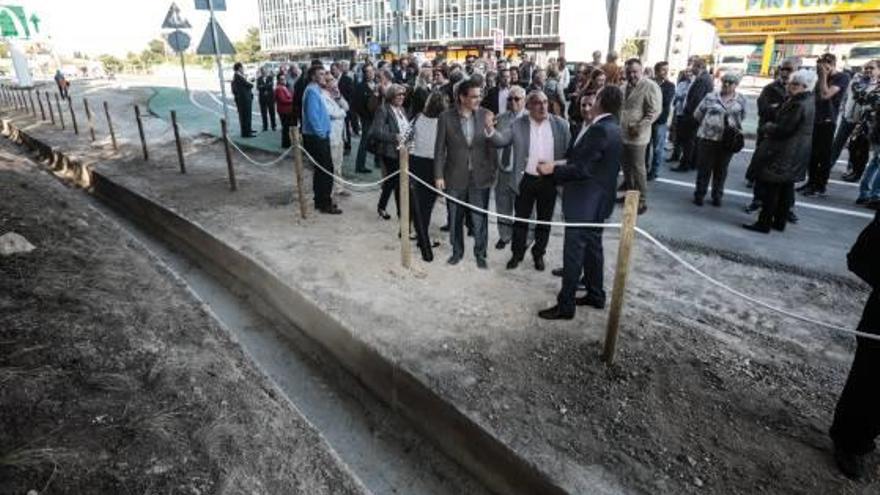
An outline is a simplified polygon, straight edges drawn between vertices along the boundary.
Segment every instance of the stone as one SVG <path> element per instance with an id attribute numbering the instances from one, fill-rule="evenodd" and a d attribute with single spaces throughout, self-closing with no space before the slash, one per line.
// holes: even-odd
<path id="1" fill-rule="evenodd" d="M 0 256 L 10 256 L 14 254 L 24 253 L 28 253 L 36 249 L 26 238 L 14 232 L 10 232 L 0 236 Z"/>

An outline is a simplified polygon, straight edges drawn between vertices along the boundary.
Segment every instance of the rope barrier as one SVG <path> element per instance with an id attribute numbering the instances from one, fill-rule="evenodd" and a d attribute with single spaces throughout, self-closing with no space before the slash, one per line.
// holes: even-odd
<path id="1" fill-rule="evenodd" d="M 232 140 L 230 140 L 230 143 L 234 149 L 246 159 L 246 160 L 254 165 L 259 166 L 266 167 L 275 165 L 280 162 L 285 158 L 292 152 L 293 148 L 292 146 L 287 148 L 284 152 L 275 159 L 267 162 L 260 162 L 252 158 L 246 153 Z"/>

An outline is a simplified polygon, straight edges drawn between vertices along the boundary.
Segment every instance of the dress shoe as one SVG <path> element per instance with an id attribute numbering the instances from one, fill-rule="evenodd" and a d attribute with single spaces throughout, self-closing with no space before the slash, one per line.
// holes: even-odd
<path id="1" fill-rule="evenodd" d="M 880 210 L 880 200 L 870 200 L 865 206 L 870 209 L 875 210 Z"/>
<path id="2" fill-rule="evenodd" d="M 521 261 L 522 260 L 516 257 L 513 257 L 508 261 L 506 265 L 506 269 L 509 270 L 516 269 Z"/>
<path id="3" fill-rule="evenodd" d="M 789 210 L 788 214 L 787 215 L 787 222 L 792 224 L 796 224 L 799 222 L 799 218 L 793 210 Z"/>
<path id="4" fill-rule="evenodd" d="M 646 204 L 643 204 L 638 207 L 637 213 L 638 215 L 642 215 L 647 212 L 648 208 Z"/>
<path id="5" fill-rule="evenodd" d="M 802 192 L 803 196 L 810 197 L 816 196 L 821 197 L 826 197 L 827 193 L 825 188 L 810 188 Z"/>
<path id="6" fill-rule="evenodd" d="M 538 316 L 543 319 L 552 320 L 570 320 L 574 318 L 574 313 L 565 313 L 561 311 L 558 305 L 549 308 L 538 312 Z"/>
<path id="7" fill-rule="evenodd" d="M 450 226 L 447 224 L 440 227 L 440 231 L 447 232 L 451 231 L 450 230 Z"/>
<path id="8" fill-rule="evenodd" d="M 805 184 L 796 188 L 795 191 L 798 192 L 802 192 L 812 189 L 812 185 L 808 183 Z"/>
<path id="9" fill-rule="evenodd" d="M 750 231 L 768 234 L 770 233 L 770 227 L 757 222 L 753 224 L 743 224 L 742 227 L 743 228 Z"/>
<path id="10" fill-rule="evenodd" d="M 679 167 L 670 168 L 670 170 L 674 172 L 681 173 L 689 172 L 691 169 L 687 167 L 683 167 L 679 166 Z"/>
<path id="11" fill-rule="evenodd" d="M 624 204 L 625 202 L 625 196 L 620 196 L 622 197 L 618 197 L 615 199 L 615 203 L 620 204 Z"/>
<path id="12" fill-rule="evenodd" d="M 535 257 L 534 260 L 534 266 L 537 271 L 544 271 L 545 269 L 545 264 L 543 258 L 544 257 Z"/>
<path id="13" fill-rule="evenodd" d="M 852 183 L 859 182 L 861 178 L 861 174 L 849 173 L 844 175 L 841 178 L 842 181 Z"/>
<path id="14" fill-rule="evenodd" d="M 865 475 L 865 469 L 863 456 L 853 454 L 837 448 L 835 448 L 834 455 L 835 462 L 840 471 L 847 477 L 854 480 L 859 480 Z"/>
<path id="15" fill-rule="evenodd" d="M 695 197 L 692 202 L 693 202 L 694 205 L 703 207 L 702 206 L 704 205 L 704 199 L 699 197 Z"/>
<path id="16" fill-rule="evenodd" d="M 556 268 L 551 271 L 552 276 L 561 277 L 564 275 L 564 269 L 562 268 Z"/>
<path id="17" fill-rule="evenodd" d="M 666 159 L 666 162 L 669 163 L 677 162 L 681 159 L 679 158 L 681 157 L 673 155 Z"/>
<path id="18" fill-rule="evenodd" d="M 377 208 L 377 213 L 380 218 L 384 220 L 390 220 L 391 216 L 385 210 L 381 208 Z"/>
<path id="19" fill-rule="evenodd" d="M 487 262 L 485 258 L 477 258 L 476 261 L 476 265 L 478 269 L 486 270 L 488 267 Z"/>
<path id="20" fill-rule="evenodd" d="M 356 173 L 365 174 L 371 173 L 371 170 L 366 168 L 362 168 L 360 169 L 356 168 L 355 171 Z"/>
<path id="21" fill-rule="evenodd" d="M 715 207 L 721 207 L 722 205 L 722 200 L 719 198 L 713 198 L 711 202 L 711 204 Z"/>
<path id="22" fill-rule="evenodd" d="M 452 255 L 447 261 L 447 265 L 448 264 L 453 266 L 456 265 L 460 262 L 462 258 L 459 256 Z"/>
<path id="23" fill-rule="evenodd" d="M 246 139 L 252 138 L 256 136 L 256 134 L 243 134 L 241 137 L 241 138 Z"/>
<path id="24" fill-rule="evenodd" d="M 744 211 L 749 214 L 753 213 L 761 209 L 761 203 L 757 201 L 752 201 L 751 203 L 744 208 Z"/>
<path id="25" fill-rule="evenodd" d="M 506 248 L 507 242 L 506 242 L 502 240 L 498 240 L 495 245 L 495 249 L 498 250 L 502 250 Z"/>
<path id="26" fill-rule="evenodd" d="M 335 205 L 330 205 L 332 206 L 319 208 L 318 211 L 325 214 L 337 215 L 343 213 L 341 209 L 340 209 Z"/>
<path id="27" fill-rule="evenodd" d="M 655 181 L 658 177 L 658 175 L 656 174 L 648 174 L 646 178 L 647 181 L 650 182 Z"/>
<path id="28" fill-rule="evenodd" d="M 587 306 L 595 308 L 600 310 L 605 308 L 605 301 L 592 298 L 588 296 L 583 296 L 575 299 L 575 304 L 578 306 Z"/>
<path id="29" fill-rule="evenodd" d="M 429 250 L 423 250 L 421 254 L 422 256 L 423 261 L 430 263 L 434 260 L 433 252 L 432 251 L 428 249 Z"/>
<path id="30" fill-rule="evenodd" d="M 865 197 L 859 197 L 855 202 L 856 205 L 864 205 L 868 203 L 869 202 L 869 198 Z"/>
<path id="31" fill-rule="evenodd" d="M 772 229 L 783 233 L 786 227 L 786 223 L 784 222 L 774 222 L 772 226 Z"/>

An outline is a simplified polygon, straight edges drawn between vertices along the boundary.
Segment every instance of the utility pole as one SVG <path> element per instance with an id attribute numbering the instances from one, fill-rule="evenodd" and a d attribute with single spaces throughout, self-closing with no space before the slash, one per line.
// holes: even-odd
<path id="1" fill-rule="evenodd" d="M 620 0 L 606 0 L 606 4 L 608 12 L 609 32 L 609 36 L 608 53 L 613 52 L 616 45 L 617 23 L 618 16 L 618 12 Z"/>

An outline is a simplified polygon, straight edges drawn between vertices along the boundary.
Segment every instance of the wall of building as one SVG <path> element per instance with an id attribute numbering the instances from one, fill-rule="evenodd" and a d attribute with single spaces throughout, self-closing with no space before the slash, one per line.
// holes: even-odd
<path id="1" fill-rule="evenodd" d="M 572 61 L 588 62 L 592 60 L 591 55 L 593 51 L 598 50 L 605 52 L 608 44 L 609 31 L 606 0 L 561 0 L 560 38 L 565 47 L 564 54 L 567 60 Z"/>

